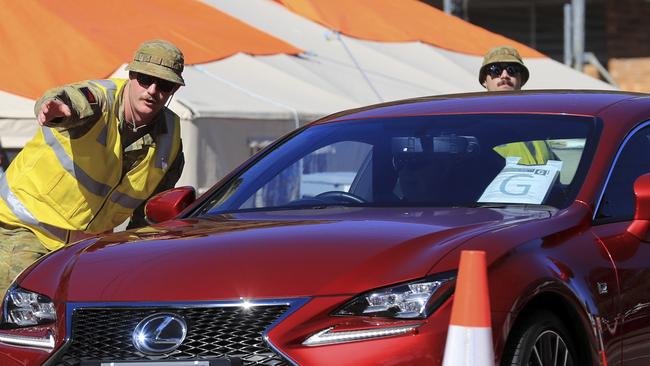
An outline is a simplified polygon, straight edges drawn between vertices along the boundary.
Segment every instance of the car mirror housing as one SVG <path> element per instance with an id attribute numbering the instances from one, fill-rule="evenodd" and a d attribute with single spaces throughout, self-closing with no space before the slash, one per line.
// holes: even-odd
<path id="1" fill-rule="evenodd" d="M 650 241 L 650 173 L 647 173 L 636 179 L 634 183 L 635 205 L 634 219 L 628 228 L 628 232 L 643 241 Z"/>
<path id="2" fill-rule="evenodd" d="M 145 213 L 147 220 L 154 224 L 174 218 L 187 207 L 196 200 L 196 192 L 194 188 L 190 186 L 183 186 L 164 191 L 152 197 L 145 205 Z"/>

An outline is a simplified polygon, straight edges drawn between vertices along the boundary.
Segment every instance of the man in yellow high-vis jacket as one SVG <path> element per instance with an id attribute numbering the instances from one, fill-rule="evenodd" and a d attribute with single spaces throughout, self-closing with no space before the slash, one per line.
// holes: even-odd
<path id="1" fill-rule="evenodd" d="M 49 90 L 36 102 L 35 111 L 38 123 L 42 126 L 16 157 L 0 180 L 0 290 L 6 289 L 17 275 L 42 255 L 86 236 L 109 231 L 130 218 L 130 228 L 144 224 L 144 202 L 154 194 L 173 187 L 179 179 L 184 163 L 180 134 L 180 118 L 166 107 L 166 103 L 184 83 L 182 72 L 184 68 L 184 54 L 174 45 L 164 40 L 153 40 L 142 43 L 127 67 L 129 79 L 91 80 L 67 85 Z"/>
<path id="2" fill-rule="evenodd" d="M 508 46 L 500 46 L 492 49 L 485 55 L 482 65 L 479 71 L 479 83 L 489 91 L 517 91 L 521 89 L 529 79 L 529 71 L 523 62 L 521 57 L 515 48 Z M 516 142 L 502 145 L 494 148 L 497 153 L 503 157 L 512 156 L 520 157 L 519 164 L 526 165 L 542 165 L 551 159 L 555 159 L 555 155 L 546 142 L 538 140 L 539 141 Z"/>

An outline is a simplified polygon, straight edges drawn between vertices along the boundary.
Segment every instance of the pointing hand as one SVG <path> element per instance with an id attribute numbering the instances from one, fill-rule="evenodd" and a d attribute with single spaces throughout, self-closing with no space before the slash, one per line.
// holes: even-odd
<path id="1" fill-rule="evenodd" d="M 57 118 L 67 118 L 71 116 L 71 111 L 69 107 L 64 103 L 59 100 L 55 99 L 51 99 L 42 103 L 40 110 L 37 117 L 38 123 L 42 126 L 51 121 Z"/>

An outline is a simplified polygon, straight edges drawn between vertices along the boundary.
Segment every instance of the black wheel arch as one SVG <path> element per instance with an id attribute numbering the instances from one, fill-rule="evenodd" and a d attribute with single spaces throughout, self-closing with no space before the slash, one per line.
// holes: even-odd
<path id="1" fill-rule="evenodd" d="M 544 310 L 554 313 L 562 322 L 566 327 L 578 351 L 577 360 L 579 365 L 599 365 L 596 356 L 599 351 L 589 346 L 595 342 L 589 342 L 590 339 L 595 339 L 593 331 L 590 331 L 591 325 L 591 315 L 581 314 L 576 310 L 575 304 L 564 295 L 559 292 L 553 291 L 545 291 L 534 295 L 524 304 L 519 306 L 519 309 L 512 313 L 513 322 L 511 322 L 507 334 L 503 350 L 497 354 L 502 356 L 507 348 L 513 346 L 513 340 L 511 336 L 512 331 L 515 329 L 534 313 Z M 500 356 L 499 364 L 503 361 Z"/>

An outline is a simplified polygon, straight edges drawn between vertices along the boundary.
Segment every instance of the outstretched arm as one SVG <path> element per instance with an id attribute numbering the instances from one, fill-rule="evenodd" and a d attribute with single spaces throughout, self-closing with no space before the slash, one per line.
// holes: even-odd
<path id="1" fill-rule="evenodd" d="M 107 103 L 105 95 L 97 85 L 91 81 L 85 81 L 54 88 L 47 91 L 44 94 L 35 104 L 34 111 L 38 122 L 41 126 L 52 127 L 62 130 L 66 130 L 96 122 L 101 117 L 104 106 Z"/>

